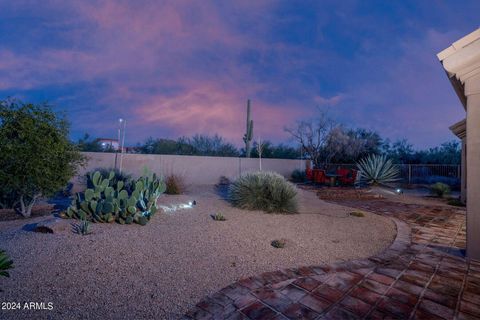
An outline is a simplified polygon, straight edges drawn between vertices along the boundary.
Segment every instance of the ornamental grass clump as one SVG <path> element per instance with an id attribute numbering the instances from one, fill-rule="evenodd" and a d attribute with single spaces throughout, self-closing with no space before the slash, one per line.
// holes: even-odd
<path id="1" fill-rule="evenodd" d="M 229 187 L 229 198 L 233 206 L 243 209 L 252 210 L 262 210 L 268 213 L 283 213 L 285 214 L 296 213 L 298 208 L 297 197 L 297 189 L 293 184 L 289 182 L 282 176 L 273 172 L 250 172 L 242 175 L 235 180 Z"/>
<path id="2" fill-rule="evenodd" d="M 449 186 L 446 184 L 439 182 L 436 183 L 430 186 L 430 191 L 432 195 L 442 198 L 447 195 L 450 194 L 451 190 Z"/>
<path id="3" fill-rule="evenodd" d="M 395 166 L 391 160 L 386 158 L 386 156 L 382 155 L 370 155 L 365 158 L 361 159 L 357 164 L 360 174 L 360 180 L 368 184 L 373 185 L 383 185 L 400 180 L 400 172 L 397 166 Z"/>
<path id="4" fill-rule="evenodd" d="M 180 176 L 172 174 L 172 175 L 167 176 L 165 183 L 166 183 L 166 189 L 165 193 L 171 195 L 176 195 L 184 193 L 185 189 L 185 184 L 183 178 Z"/>

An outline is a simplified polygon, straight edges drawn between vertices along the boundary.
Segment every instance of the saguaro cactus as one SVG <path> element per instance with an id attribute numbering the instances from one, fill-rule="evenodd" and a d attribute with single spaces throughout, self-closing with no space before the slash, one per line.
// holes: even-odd
<path id="1" fill-rule="evenodd" d="M 245 145 L 245 150 L 247 159 L 248 158 L 250 158 L 251 150 L 251 142 L 253 138 L 253 120 L 251 120 L 251 109 L 250 100 L 247 100 L 247 115 L 246 128 L 246 132 L 243 138 Z"/>

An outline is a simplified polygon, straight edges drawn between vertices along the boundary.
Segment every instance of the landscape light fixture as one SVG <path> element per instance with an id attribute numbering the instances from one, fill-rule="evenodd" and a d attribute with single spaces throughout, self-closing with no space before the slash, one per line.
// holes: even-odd
<path id="1" fill-rule="evenodd" d="M 396 191 L 397 194 L 403 194 L 403 190 L 399 188 L 397 188 Z"/>

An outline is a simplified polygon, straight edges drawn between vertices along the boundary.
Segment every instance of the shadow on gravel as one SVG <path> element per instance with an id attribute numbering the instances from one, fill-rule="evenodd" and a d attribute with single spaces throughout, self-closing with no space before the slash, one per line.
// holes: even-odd
<path id="1" fill-rule="evenodd" d="M 216 185 L 215 186 L 215 193 L 222 199 L 226 201 L 230 200 L 229 199 L 228 194 L 229 184 L 218 184 Z"/>

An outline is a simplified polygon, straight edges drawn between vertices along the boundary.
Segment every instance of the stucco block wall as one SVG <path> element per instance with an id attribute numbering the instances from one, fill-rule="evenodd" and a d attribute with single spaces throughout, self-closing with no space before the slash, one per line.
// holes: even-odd
<path id="1" fill-rule="evenodd" d="M 182 176 L 187 184 L 193 185 L 216 184 L 221 176 L 232 179 L 240 174 L 245 172 L 259 169 L 259 159 L 254 159 L 227 157 L 182 156 L 174 155 L 127 154 L 126 154 L 123 155 L 122 171 L 130 174 L 135 177 L 142 175 L 145 167 L 151 171 L 164 176 L 174 174 Z M 88 161 L 86 166 L 80 169 L 78 176 L 73 179 L 74 187 L 74 192 L 81 190 L 83 186 L 81 177 L 87 172 L 99 167 L 112 168 L 115 166 L 115 153 L 106 153 L 84 152 L 83 155 L 87 157 Z M 262 170 L 267 171 L 274 171 L 288 178 L 295 169 L 302 168 L 302 160 L 272 159 L 262 159 Z M 120 158 L 119 154 L 117 162 Z"/>

